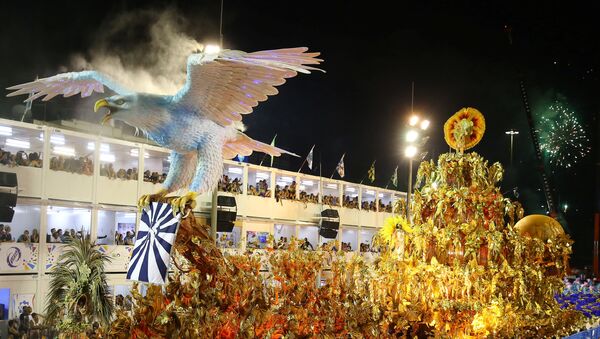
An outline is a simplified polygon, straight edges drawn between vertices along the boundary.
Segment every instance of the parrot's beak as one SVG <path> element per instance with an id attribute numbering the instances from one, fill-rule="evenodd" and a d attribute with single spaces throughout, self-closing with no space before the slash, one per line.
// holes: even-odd
<path id="1" fill-rule="evenodd" d="M 101 122 L 101 124 L 105 124 L 107 122 L 112 118 L 111 115 L 110 107 L 108 101 L 105 99 L 101 99 L 97 101 L 96 100 L 94 107 L 94 112 L 98 112 L 99 109 L 103 107 L 107 107 L 109 109 L 108 112 L 103 118 Z"/>
<path id="2" fill-rule="evenodd" d="M 97 101 L 96 100 L 94 107 L 94 112 L 98 112 L 98 110 L 102 107 L 108 107 L 109 105 L 108 101 L 105 99 L 101 99 Z"/>

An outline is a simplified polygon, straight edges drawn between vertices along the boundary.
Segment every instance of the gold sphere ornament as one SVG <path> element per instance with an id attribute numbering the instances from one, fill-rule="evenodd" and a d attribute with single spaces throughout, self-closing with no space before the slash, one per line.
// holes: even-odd
<path id="1" fill-rule="evenodd" d="M 479 143 L 482 138 L 485 131 L 485 120 L 483 114 L 475 108 L 467 107 L 461 109 L 449 118 L 444 125 L 444 136 L 448 145 L 461 153 L 468 149 L 473 147 Z"/>
<path id="2" fill-rule="evenodd" d="M 520 235 L 540 239 L 544 241 L 556 236 L 564 235 L 564 230 L 560 223 L 554 219 L 548 216 L 535 214 L 536 215 L 530 215 L 525 217 L 516 223 L 514 227 L 516 232 Z"/>

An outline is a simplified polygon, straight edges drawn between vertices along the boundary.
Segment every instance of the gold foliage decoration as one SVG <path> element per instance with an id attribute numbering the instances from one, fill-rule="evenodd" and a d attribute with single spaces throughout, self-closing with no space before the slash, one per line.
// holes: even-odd
<path id="1" fill-rule="evenodd" d="M 575 310 L 561 310 L 553 295 L 561 290 L 572 242 L 564 232 L 549 233 L 547 237 L 522 236 L 515 225 L 524 215 L 520 204 L 503 197 L 497 184 L 502 178 L 502 166 L 489 163 L 476 153 L 452 153 L 441 155 L 437 162 L 424 162 L 418 170 L 418 184 L 411 207 L 412 224 L 402 217 L 388 218 L 377 237 L 379 253 L 351 254 L 334 250 L 333 242 L 316 251 L 301 250 L 302 242 L 292 239 L 287 250 L 268 249 L 234 255 L 222 255 L 209 238 L 206 227 L 196 224 L 193 218 L 186 218 L 180 229 L 176 243 L 178 267 L 164 291 L 151 285 L 145 297 L 135 291 L 132 316 L 119 312 L 109 334 L 119 338 L 207 337 L 214 338 L 319 338 L 474 337 L 551 337 L 568 335 L 581 328 L 585 317 Z"/>

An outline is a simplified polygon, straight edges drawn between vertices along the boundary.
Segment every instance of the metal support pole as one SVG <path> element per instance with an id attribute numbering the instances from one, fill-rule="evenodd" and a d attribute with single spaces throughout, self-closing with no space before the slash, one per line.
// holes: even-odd
<path id="1" fill-rule="evenodd" d="M 513 142 L 514 134 L 511 134 L 510 137 L 510 164 L 512 167 L 513 163 Z"/>
<path id="2" fill-rule="evenodd" d="M 217 237 L 216 238 L 217 228 L 217 206 L 218 188 L 215 188 L 212 195 L 211 216 L 211 225 L 210 236 L 212 237 L 213 241 L 216 241 Z"/>
<path id="3" fill-rule="evenodd" d="M 510 135 L 510 166 L 514 165 L 513 164 L 514 143 L 514 136 L 519 134 L 519 132 L 515 130 L 511 129 L 511 130 L 504 132 L 509 135 Z"/>
<path id="4" fill-rule="evenodd" d="M 407 193 L 406 213 L 406 217 L 409 222 L 411 221 L 410 216 L 410 202 L 412 187 L 412 160 L 413 162 L 412 156 L 409 160 L 408 186 Z M 411 92 L 411 115 L 414 115 L 414 81 L 412 81 Z"/>
<path id="5" fill-rule="evenodd" d="M 413 161 L 411 157 L 409 160 L 409 171 L 408 180 L 407 199 L 406 210 L 407 216 L 406 214 L 407 220 L 411 221 L 410 220 L 410 203 L 412 187 L 412 167 Z"/>
<path id="6" fill-rule="evenodd" d="M 221 0 L 220 14 L 219 27 L 220 48 L 223 49 L 223 28 L 222 30 L 223 24 L 223 16 L 224 4 L 224 0 Z"/>

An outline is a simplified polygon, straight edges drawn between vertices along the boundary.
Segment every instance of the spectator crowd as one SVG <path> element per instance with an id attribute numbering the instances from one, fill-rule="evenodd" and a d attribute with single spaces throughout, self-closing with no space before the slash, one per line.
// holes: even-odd
<path id="1" fill-rule="evenodd" d="M 0 164 L 5 165 L 11 167 L 20 166 L 24 166 L 40 168 L 42 167 L 42 159 L 40 153 L 36 152 L 30 152 L 29 154 L 24 151 L 18 151 L 17 153 L 13 153 L 9 151 L 6 151 L 0 148 Z"/>
<path id="2" fill-rule="evenodd" d="M 82 157 L 74 157 L 76 156 L 68 157 L 59 156 L 57 157 L 52 157 L 50 160 L 50 169 L 57 171 L 63 171 L 76 174 L 88 175 L 89 176 L 93 175 L 93 162 L 88 156 Z"/>
<path id="3" fill-rule="evenodd" d="M 162 183 L 166 180 L 167 174 L 165 173 L 160 174 L 157 172 L 151 172 L 150 170 L 146 170 L 145 172 L 144 170 L 144 176 L 143 178 L 144 182 L 150 182 L 154 184 Z"/>
<path id="4" fill-rule="evenodd" d="M 132 231 L 128 231 L 124 234 L 117 231 L 115 233 L 115 245 L 134 245 L 135 239 L 135 233 Z"/>
<path id="5" fill-rule="evenodd" d="M 343 207 L 357 209 L 359 209 L 358 196 L 354 197 L 351 197 L 347 195 L 344 195 L 343 200 Z"/>
<path id="6" fill-rule="evenodd" d="M 303 250 L 314 250 L 314 248 L 312 244 L 308 239 L 309 238 L 305 237 L 302 244 L 301 244 L 300 248 Z M 287 241 L 287 238 L 286 239 Z"/>
<path id="7" fill-rule="evenodd" d="M 280 238 L 275 245 L 275 249 L 288 249 L 289 244 L 288 242 L 288 238 L 286 237 L 281 236 Z"/>
<path id="8" fill-rule="evenodd" d="M 289 200 L 296 200 L 296 192 L 297 186 L 296 181 L 292 181 L 291 185 L 286 185 L 282 188 L 280 185 L 276 185 L 275 188 L 275 195 L 276 201 L 280 202 L 279 201 L 284 199 Z M 302 199 L 302 195 L 300 198 Z"/>
<path id="9" fill-rule="evenodd" d="M 220 180 L 219 179 L 218 186 L 218 190 L 223 192 L 227 192 L 237 194 L 241 194 L 242 192 L 242 181 L 238 178 L 231 180 L 229 176 L 225 175 L 224 174 Z"/>
<path id="10" fill-rule="evenodd" d="M 122 168 L 116 171 L 115 170 L 112 163 L 106 164 L 101 164 L 100 169 L 100 176 L 108 177 L 110 179 L 133 180 L 138 180 L 139 173 L 137 168 L 133 167 L 133 168 L 124 169 Z M 155 171 L 145 170 L 143 174 L 143 178 L 144 182 L 150 182 L 154 184 L 162 183 L 165 181 L 167 174 L 165 173 L 160 174 Z"/>
<path id="11" fill-rule="evenodd" d="M 10 225 L 0 224 L 0 242 L 12 242 L 17 241 L 15 242 L 30 243 L 39 243 L 39 233 L 38 229 L 33 229 L 31 233 L 26 228 L 22 234 L 15 238 L 13 236 L 11 232 L 12 231 Z"/>
<path id="12" fill-rule="evenodd" d="M 42 323 L 42 316 L 36 313 L 32 312 L 32 308 L 29 306 L 23 306 L 18 318 L 9 320 L 8 323 L 7 334 L 7 338 L 12 339 L 22 338 L 35 339 L 54 337 L 57 335 Z"/>
<path id="13" fill-rule="evenodd" d="M 323 204 L 331 206 L 339 206 L 339 199 L 337 196 L 329 195 L 324 195 L 323 198 Z"/>
<path id="14" fill-rule="evenodd" d="M 8 225 L 0 224 L 0 242 L 9 242 L 30 243 L 39 243 L 40 239 L 39 231 L 35 228 L 30 232 L 29 230 L 25 229 L 22 234 L 15 238 L 11 232 L 11 227 Z M 75 238 L 82 239 L 82 231 L 76 231 L 72 228 L 67 231 L 63 231 L 62 229 L 52 228 L 50 234 L 46 235 L 46 243 L 66 243 Z M 135 231 L 127 231 L 124 233 L 115 232 L 115 245 L 134 245 L 135 239 Z M 98 236 L 98 239 L 102 239 L 108 237 L 105 235 L 103 236 Z M 89 234 L 85 236 L 89 237 Z"/>
<path id="15" fill-rule="evenodd" d="M 126 170 L 122 168 L 115 172 L 112 162 L 107 164 L 100 164 L 100 176 L 108 177 L 110 179 L 134 180 L 138 180 L 138 169 L 134 167 L 135 168 L 130 168 Z"/>
<path id="16" fill-rule="evenodd" d="M 383 203 L 380 199 L 379 201 L 379 211 L 382 212 L 392 213 L 392 209 L 393 209 L 391 200 L 388 204 Z"/>
<path id="17" fill-rule="evenodd" d="M 72 228 L 68 230 L 63 231 L 62 229 L 52 228 L 49 234 L 46 235 L 46 243 L 65 243 L 69 242 L 73 239 L 77 238 L 82 240 L 83 235 L 83 231 L 76 231 Z M 88 238 L 90 237 L 89 233 L 85 236 Z M 104 238 L 105 236 L 98 238 Z"/>
<path id="18" fill-rule="evenodd" d="M 361 243 L 360 246 L 360 252 L 378 252 L 378 250 L 374 247 L 370 247 L 372 246 L 368 243 Z"/>
<path id="19" fill-rule="evenodd" d="M 319 198 L 319 194 L 308 193 L 304 191 L 300 191 L 299 196 L 299 200 L 305 203 L 318 203 Z"/>
<path id="20" fill-rule="evenodd" d="M 263 197 L 270 197 L 271 193 L 269 189 L 269 184 L 268 184 L 266 179 L 264 179 L 257 182 L 256 187 L 253 185 L 249 185 L 248 188 L 248 195 L 258 196 Z"/>
<path id="21" fill-rule="evenodd" d="M 375 201 L 363 201 L 361 205 L 361 209 L 364 210 L 373 211 L 377 211 L 377 207 L 376 206 Z"/>
<path id="22" fill-rule="evenodd" d="M 32 306 L 23 306 L 18 318 L 8 320 L 7 335 L 7 339 L 31 339 L 54 338 L 60 337 L 56 329 L 46 326 L 43 320 L 43 316 L 32 311 Z M 124 296 L 121 294 L 117 294 L 114 299 L 115 308 L 129 312 L 132 310 L 133 300 L 131 295 Z M 102 330 L 98 322 L 94 322 L 91 328 L 85 334 L 85 338 L 105 338 L 106 334 Z"/>
<path id="23" fill-rule="evenodd" d="M 122 309 L 126 311 L 131 311 L 132 306 L 133 304 L 133 300 L 131 295 L 129 293 L 126 297 L 121 294 L 117 294 L 115 297 L 115 306 Z"/>
<path id="24" fill-rule="evenodd" d="M 63 171 L 71 173 L 87 175 L 93 175 L 93 161 L 88 157 L 67 157 L 59 156 L 57 157 L 52 157 L 50 161 L 50 170 Z M 139 175 L 138 169 L 134 167 L 126 169 L 122 168 L 115 170 L 113 163 L 100 163 L 100 176 L 107 177 L 110 179 L 137 180 Z M 142 174 L 144 175 L 143 180 L 146 182 L 150 182 L 155 184 L 164 182 L 167 175 L 166 173 L 159 174 L 159 172 L 147 170 Z M 41 168 L 41 160 L 39 160 L 40 166 Z"/>

